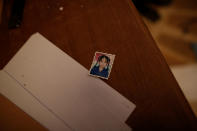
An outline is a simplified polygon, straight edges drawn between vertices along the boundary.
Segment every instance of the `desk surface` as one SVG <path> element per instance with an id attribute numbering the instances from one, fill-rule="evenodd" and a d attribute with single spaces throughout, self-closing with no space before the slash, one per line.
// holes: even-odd
<path id="1" fill-rule="evenodd" d="M 162 128 L 160 129 L 177 128 L 186 129 L 195 128 L 196 119 L 183 94 L 169 69 L 169 68 L 151 36 L 130 0 L 74 0 L 35 0 L 33 1 L 27 0 L 24 12 L 24 18 L 21 28 L 13 30 L 7 30 L 5 22 L 1 25 L 0 38 L 1 42 L 0 49 L 0 63 L 1 69 L 9 61 L 31 35 L 36 32 L 39 32 L 61 49 L 88 69 L 90 68 L 93 56 L 95 51 L 108 52 L 106 53 L 116 54 L 116 56 L 109 80 L 103 80 L 130 100 L 135 103 L 137 107 L 133 114 L 128 118 L 127 123 L 134 129 L 151 129 Z M 64 7 L 62 11 L 59 10 L 60 7 Z M 43 129 L 36 125 L 35 128 Z M 21 121 L 25 120 L 22 116 Z M 5 119 L 0 117 L 1 121 Z M 31 119 L 28 123 L 32 123 Z M 4 20 L 6 21 L 6 15 Z M 16 107 L 17 112 L 19 112 Z"/>

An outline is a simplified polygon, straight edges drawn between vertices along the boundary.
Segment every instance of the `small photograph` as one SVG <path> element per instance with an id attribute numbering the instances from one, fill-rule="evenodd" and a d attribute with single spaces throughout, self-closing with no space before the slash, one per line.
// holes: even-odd
<path id="1" fill-rule="evenodd" d="M 112 68 L 113 62 L 115 58 L 115 55 L 105 53 L 99 52 L 95 52 L 95 56 L 94 56 L 93 60 L 89 73 L 92 76 L 94 76 L 106 79 L 108 79 Z"/>

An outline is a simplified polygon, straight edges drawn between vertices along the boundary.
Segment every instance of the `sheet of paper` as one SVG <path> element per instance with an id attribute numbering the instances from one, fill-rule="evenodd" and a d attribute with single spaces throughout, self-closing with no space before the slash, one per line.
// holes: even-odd
<path id="1" fill-rule="evenodd" d="M 24 111 L 41 124 L 48 129 L 52 131 L 70 131 L 69 124 L 68 126 L 59 119 L 50 111 L 42 104 L 37 100 L 27 91 L 14 79 L 7 74 L 6 72 L 2 71 L 0 71 L 0 93 L 6 97 Z"/>
<path id="2" fill-rule="evenodd" d="M 98 78 L 95 78 L 88 76 L 88 70 L 83 67 L 69 56 L 59 49 L 46 39 L 39 34 L 35 34 L 30 38 L 22 48 L 6 66 L 4 69 L 7 72 L 17 80 L 23 85 L 25 89 L 32 93 L 38 99 L 54 112 L 73 128 L 73 130 L 128 130 L 128 127 L 123 123 L 134 109 L 135 105 L 133 104 Z"/>

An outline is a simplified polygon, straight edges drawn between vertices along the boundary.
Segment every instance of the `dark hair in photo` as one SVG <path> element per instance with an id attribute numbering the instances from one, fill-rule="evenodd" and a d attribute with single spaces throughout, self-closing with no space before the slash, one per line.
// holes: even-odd
<path id="1" fill-rule="evenodd" d="M 108 64 L 109 64 L 110 60 L 110 58 L 105 55 L 101 55 L 100 57 L 99 55 L 97 62 L 100 62 L 104 57 L 106 59 Z"/>

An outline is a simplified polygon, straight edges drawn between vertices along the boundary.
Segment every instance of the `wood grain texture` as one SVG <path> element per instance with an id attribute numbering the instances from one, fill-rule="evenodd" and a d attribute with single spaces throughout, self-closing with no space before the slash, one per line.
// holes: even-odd
<path id="1" fill-rule="evenodd" d="M 0 24 L 1 22 L 2 16 L 3 4 L 3 0 L 0 0 Z"/>
<path id="2" fill-rule="evenodd" d="M 43 127 L 37 122 L 24 112 L 19 109 L 16 105 L 11 102 L 6 98 L 0 94 L 0 130 L 3 131 L 12 131 L 10 130 L 20 131 L 18 130 L 23 131 L 27 130 L 30 131 L 45 131 L 47 130 Z"/>
<path id="3" fill-rule="evenodd" d="M 127 122 L 134 130 L 151 129 L 158 129 L 162 130 L 171 129 L 184 129 L 191 130 L 196 128 L 196 119 L 180 89 L 163 57 L 157 47 L 149 32 L 142 21 L 132 3 L 130 0 L 62 0 L 41 0 L 43 1 L 35 0 L 33 1 L 27 0 L 24 12 L 24 17 L 22 27 L 14 30 L 6 30 L 7 33 L 1 33 L 6 37 L 0 36 L 1 39 L 8 37 L 0 46 L 4 50 L 0 53 L 1 57 L 0 62 L 1 69 L 8 62 L 31 35 L 36 32 L 39 32 L 61 49 L 88 69 L 90 68 L 95 51 L 99 51 L 114 54 L 116 54 L 116 58 L 110 76 L 109 80 L 103 80 L 130 100 L 135 103 L 137 107 L 133 114 L 129 118 Z M 58 10 L 60 6 L 64 7 L 63 11 Z"/>

